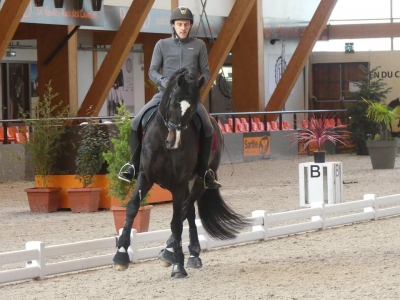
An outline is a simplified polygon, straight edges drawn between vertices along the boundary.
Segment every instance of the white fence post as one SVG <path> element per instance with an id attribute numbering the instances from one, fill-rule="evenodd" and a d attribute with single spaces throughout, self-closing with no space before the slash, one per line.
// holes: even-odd
<path id="1" fill-rule="evenodd" d="M 37 260 L 30 261 L 26 263 L 26 268 L 33 267 L 39 267 L 40 271 L 39 272 L 39 279 L 45 279 L 46 275 L 45 264 L 46 263 L 45 256 L 45 245 L 43 242 L 37 241 L 30 241 L 25 244 L 25 246 L 26 250 L 30 250 L 34 249 L 38 250 L 38 255 Z"/>
<path id="2" fill-rule="evenodd" d="M 376 194 L 364 194 L 363 199 L 366 200 L 373 200 L 374 206 L 375 207 L 368 207 L 364 208 L 364 212 L 373 212 L 374 214 L 374 220 L 377 220 L 377 215 L 378 205 L 376 199 Z"/>
<path id="3" fill-rule="evenodd" d="M 322 230 L 325 230 L 326 228 L 326 221 L 325 206 L 325 202 L 321 202 L 323 201 L 319 202 L 315 202 L 310 204 L 311 206 L 311 208 L 321 208 L 321 214 L 317 216 L 313 216 L 311 219 L 311 221 L 316 221 L 321 220 L 322 222 Z"/>
<path id="4" fill-rule="evenodd" d="M 262 231 L 264 240 L 267 240 L 268 238 L 268 229 L 267 214 L 265 210 L 257 210 L 252 212 L 252 217 L 262 217 L 263 219 L 263 224 L 261 225 L 252 226 L 252 231 Z"/>
<path id="5" fill-rule="evenodd" d="M 128 248 L 128 252 L 130 259 L 131 262 L 138 262 L 138 243 L 137 230 L 133 228 L 131 229 L 130 238 L 130 247 Z"/>

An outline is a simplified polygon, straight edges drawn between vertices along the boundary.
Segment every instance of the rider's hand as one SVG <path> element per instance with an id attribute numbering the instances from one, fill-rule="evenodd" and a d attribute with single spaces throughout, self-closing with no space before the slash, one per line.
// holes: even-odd
<path id="1" fill-rule="evenodd" d="M 169 79 L 165 77 L 163 77 L 160 81 L 161 88 L 162 86 L 165 90 L 166 89 L 169 83 Z"/>

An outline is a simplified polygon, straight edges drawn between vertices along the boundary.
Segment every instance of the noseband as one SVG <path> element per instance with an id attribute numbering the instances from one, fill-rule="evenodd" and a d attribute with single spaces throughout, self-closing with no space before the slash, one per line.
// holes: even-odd
<path id="1" fill-rule="evenodd" d="M 172 90 L 169 96 L 169 98 L 166 106 L 166 110 L 165 117 L 163 115 L 163 119 L 165 124 L 168 129 L 172 128 L 175 130 L 181 130 L 181 131 L 186 129 L 188 125 L 187 124 L 183 126 L 184 125 L 178 125 L 170 121 L 169 122 L 169 117 L 168 113 L 172 97 L 174 91 L 177 89 L 178 85 L 175 85 L 175 86 Z"/>

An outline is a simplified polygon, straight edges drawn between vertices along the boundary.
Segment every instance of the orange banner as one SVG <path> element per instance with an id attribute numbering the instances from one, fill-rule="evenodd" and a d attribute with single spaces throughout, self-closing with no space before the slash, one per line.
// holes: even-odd
<path id="1" fill-rule="evenodd" d="M 265 156 L 270 154 L 270 136 L 263 136 L 261 137 L 244 137 L 243 142 L 243 154 L 245 157 L 248 156 Z"/>

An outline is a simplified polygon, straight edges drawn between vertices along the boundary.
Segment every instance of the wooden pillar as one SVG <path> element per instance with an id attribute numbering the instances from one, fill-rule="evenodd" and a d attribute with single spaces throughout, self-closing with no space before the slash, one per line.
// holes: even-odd
<path id="1" fill-rule="evenodd" d="M 222 66 L 235 41 L 256 1 L 257 0 L 239 0 L 241 1 L 236 1 L 220 32 L 216 41 L 209 54 L 210 79 L 202 89 L 200 99 L 204 103 L 213 84 L 217 77 L 218 73 Z"/>
<path id="2" fill-rule="evenodd" d="M 75 33 L 46 66 L 44 64 L 56 47 L 64 40 L 75 26 L 53 25 L 44 25 L 42 24 L 37 26 L 37 50 L 38 72 L 39 95 L 42 96 L 50 79 L 53 90 L 60 95 L 54 100 L 58 103 L 61 99 L 64 104 L 69 104 L 72 112 L 76 112 L 78 104 L 77 63 L 77 34 Z"/>
<path id="3" fill-rule="evenodd" d="M 256 111 L 263 110 L 265 105 L 264 95 L 265 91 L 264 86 L 264 59 L 263 36 L 262 11 L 262 0 L 257 0 L 245 22 L 232 48 L 232 95 L 234 103 L 235 111 L 239 112 L 250 111 Z"/>
<path id="4" fill-rule="evenodd" d="M 28 5 L 31 0 L 15 0 L 11 1 L 6 1 L 3 5 L 2 9 L 0 11 L 0 57 L 3 57 L 12 38 Z"/>

